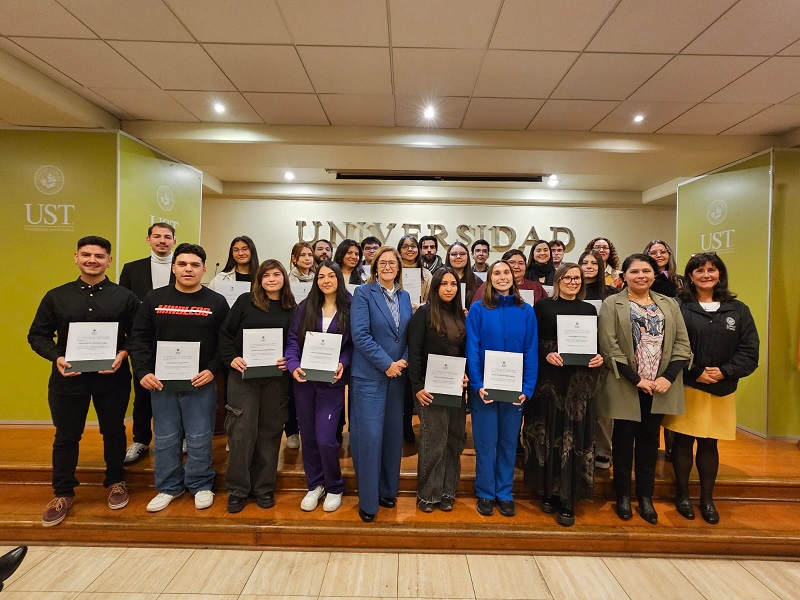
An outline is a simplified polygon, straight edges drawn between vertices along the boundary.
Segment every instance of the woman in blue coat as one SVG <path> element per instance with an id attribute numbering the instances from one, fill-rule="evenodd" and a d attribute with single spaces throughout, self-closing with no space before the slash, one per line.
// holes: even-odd
<path id="1" fill-rule="evenodd" d="M 511 268 L 506 261 L 497 261 L 490 267 L 483 296 L 471 305 L 467 318 L 467 335 L 466 352 L 469 383 L 475 393 L 470 400 L 473 438 L 476 455 L 476 470 L 475 489 L 477 498 L 477 511 L 484 516 L 492 516 L 494 502 L 503 516 L 513 516 L 515 512 L 512 491 L 517 442 L 520 432 L 522 417 L 522 404 L 532 396 L 536 383 L 538 368 L 538 339 L 536 318 L 532 307 L 524 302 L 519 294 Z M 518 402 L 512 403 L 493 400 L 484 386 L 484 357 L 487 350 L 523 353 L 522 387 Z"/>
<path id="2" fill-rule="evenodd" d="M 382 247 L 377 251 L 372 263 L 369 283 L 356 288 L 351 307 L 351 335 L 354 347 L 351 369 L 352 395 L 350 422 L 350 443 L 359 491 L 359 515 L 364 522 L 372 522 L 380 506 L 391 508 L 395 507 L 398 490 L 403 437 L 403 400 L 407 378 L 406 369 L 408 365 L 407 330 L 412 314 L 410 296 L 401 288 L 402 268 L 399 252 L 390 247 Z"/>

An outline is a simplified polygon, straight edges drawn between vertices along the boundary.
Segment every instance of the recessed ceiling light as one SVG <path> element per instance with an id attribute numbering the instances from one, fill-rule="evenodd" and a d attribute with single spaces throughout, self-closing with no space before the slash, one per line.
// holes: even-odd
<path id="1" fill-rule="evenodd" d="M 554 187 L 558 185 L 560 182 L 556 174 L 551 174 L 548 178 L 548 184 L 550 187 Z"/>
<path id="2" fill-rule="evenodd" d="M 430 120 L 435 118 L 436 114 L 434 107 L 429 105 L 424 109 L 423 114 L 424 118 Z"/>
<path id="3" fill-rule="evenodd" d="M 295 175 L 294 173 L 290 171 L 286 171 L 285 173 L 284 171 L 284 177 L 287 181 L 291 181 L 295 179 Z"/>
<path id="4" fill-rule="evenodd" d="M 639 123 L 643 121 L 644 120 L 644 116 L 640 114 L 639 114 L 635 116 L 633 120 L 634 122 Z"/>
<path id="5" fill-rule="evenodd" d="M 215 102 L 213 106 L 215 112 L 219 114 L 223 114 L 226 110 L 226 108 L 223 104 L 219 102 Z"/>

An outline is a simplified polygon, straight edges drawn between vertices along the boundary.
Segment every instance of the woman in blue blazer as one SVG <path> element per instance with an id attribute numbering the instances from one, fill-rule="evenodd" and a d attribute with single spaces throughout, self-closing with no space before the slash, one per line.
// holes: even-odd
<path id="1" fill-rule="evenodd" d="M 501 515 L 512 517 L 515 513 L 512 491 L 517 442 L 522 422 L 522 405 L 534 392 L 538 371 L 538 337 L 536 317 L 532 307 L 524 302 L 520 296 L 509 264 L 501 259 L 490 267 L 483 296 L 470 306 L 466 324 L 467 332 L 466 353 L 469 384 L 475 393 L 470 398 L 473 437 L 476 456 L 475 490 L 477 498 L 477 511 L 484 516 L 492 516 L 495 500 Z M 484 360 L 486 350 L 523 353 L 522 388 L 516 403 L 494 401 L 484 386 Z"/>
<path id="2" fill-rule="evenodd" d="M 351 369 L 352 385 L 352 400 L 350 410 L 350 443 L 359 491 L 359 515 L 364 522 L 372 522 L 380 506 L 391 509 L 395 506 L 398 489 L 403 437 L 402 419 L 408 354 L 407 343 L 407 330 L 412 314 L 410 296 L 401 288 L 402 268 L 399 253 L 391 247 L 384 246 L 377 251 L 372 263 L 369 282 L 356 288 L 351 307 L 351 335 L 354 347 Z"/>

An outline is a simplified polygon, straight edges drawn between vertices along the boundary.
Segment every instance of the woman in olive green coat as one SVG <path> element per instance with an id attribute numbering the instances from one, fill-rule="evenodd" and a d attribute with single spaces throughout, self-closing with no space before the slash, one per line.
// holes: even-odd
<path id="1" fill-rule="evenodd" d="M 614 470 L 614 485 L 617 499 L 616 510 L 619 517 L 626 520 L 631 518 L 631 472 L 635 453 L 636 477 L 636 493 L 642 518 L 655 525 L 658 517 L 652 503 L 661 424 L 664 414 L 682 414 L 684 410 L 682 370 L 691 357 L 688 335 L 678 304 L 674 299 L 650 291 L 658 267 L 653 258 L 643 254 L 633 254 L 624 261 L 622 270 L 625 286 L 620 293 L 610 296 L 602 304 L 599 319 L 599 348 L 605 363 L 597 388 L 597 415 L 614 419 L 612 446 Z"/>

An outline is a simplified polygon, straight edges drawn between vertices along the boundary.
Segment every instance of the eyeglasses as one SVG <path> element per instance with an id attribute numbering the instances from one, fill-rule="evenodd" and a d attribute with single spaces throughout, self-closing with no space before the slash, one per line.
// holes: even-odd
<path id="1" fill-rule="evenodd" d="M 522 266 L 522 267 L 526 266 L 524 261 L 506 261 L 509 266 L 513 267 L 517 266 L 518 267 Z"/>
<path id="2" fill-rule="evenodd" d="M 592 248 L 595 250 L 610 250 L 610 247 L 607 245 L 594 245 Z"/>
<path id="3" fill-rule="evenodd" d="M 401 250 L 418 249 L 418 246 L 415 244 L 405 244 L 401 246 Z"/>
<path id="4" fill-rule="evenodd" d="M 667 256 L 671 253 L 667 250 L 650 250 L 648 253 L 649 256 L 654 256 L 667 255 Z"/>
<path id="5" fill-rule="evenodd" d="M 462 258 L 467 256 L 467 252 L 452 252 L 448 255 L 453 258 Z"/>
<path id="6" fill-rule="evenodd" d="M 378 250 L 380 246 L 374 245 L 370 246 L 364 246 L 363 249 L 366 252 L 373 252 Z"/>
<path id="7" fill-rule="evenodd" d="M 573 283 L 582 281 L 580 276 L 567 277 L 569 276 L 565 276 L 561 278 L 561 281 L 563 281 L 567 283 Z"/>
<path id="8" fill-rule="evenodd" d="M 398 263 L 395 261 L 379 261 L 377 265 L 381 268 L 393 267 L 397 267 Z"/>

